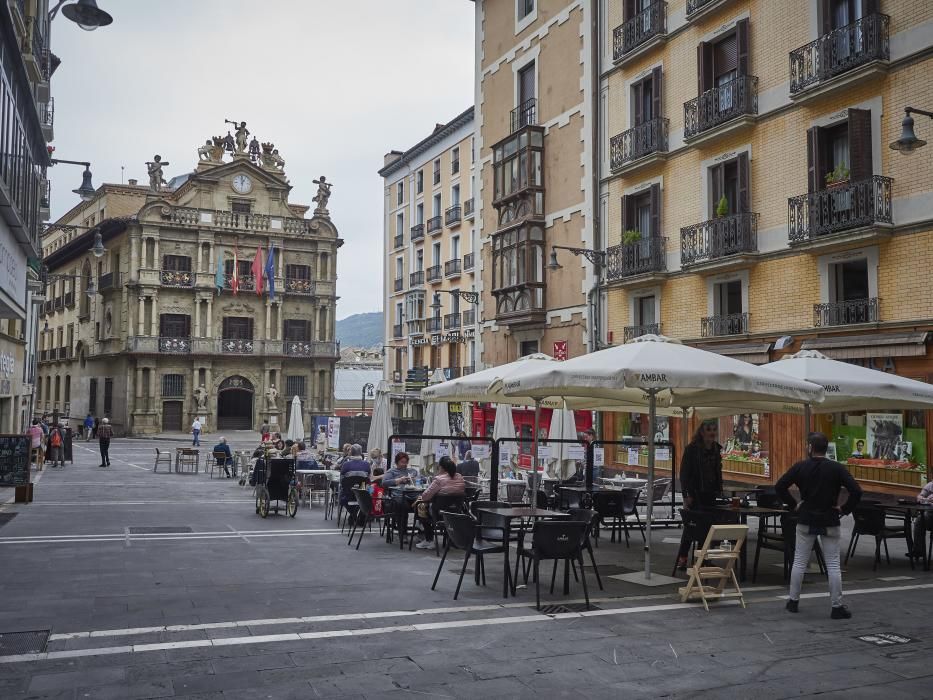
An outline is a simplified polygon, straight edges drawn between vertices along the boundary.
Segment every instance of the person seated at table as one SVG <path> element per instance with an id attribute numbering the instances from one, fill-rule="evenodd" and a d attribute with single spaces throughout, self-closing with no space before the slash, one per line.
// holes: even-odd
<path id="1" fill-rule="evenodd" d="M 231 475 L 229 467 L 233 465 L 233 458 L 231 450 L 225 437 L 219 437 L 219 443 L 214 446 L 212 451 L 216 459 L 216 465 L 222 467 L 226 477 L 231 479 Z M 219 456 L 221 453 L 226 456 Z"/>
<path id="2" fill-rule="evenodd" d="M 285 442 L 280 438 L 273 443 L 273 449 L 277 452 L 277 456 L 282 454 L 282 452 L 286 450 Z"/>
<path id="3" fill-rule="evenodd" d="M 478 461 L 473 458 L 472 450 L 466 450 L 464 454 L 464 458 L 462 462 L 456 466 L 457 472 L 464 477 L 473 480 L 479 479 L 480 465 Z"/>
<path id="4" fill-rule="evenodd" d="M 425 549 L 434 548 L 434 528 L 428 505 L 436 495 L 464 496 L 466 483 L 462 475 L 457 472 L 457 466 L 449 456 L 442 456 L 439 463 L 439 472 L 430 485 L 418 499 L 415 503 L 415 509 L 416 517 L 422 525 L 425 538 L 414 546 L 418 548 Z"/>
<path id="5" fill-rule="evenodd" d="M 307 449 L 306 442 L 300 441 L 293 445 L 294 456 L 299 469 L 317 469 L 317 462 L 311 450 Z"/>
<path id="6" fill-rule="evenodd" d="M 348 460 L 350 455 L 350 451 L 352 446 L 350 443 L 345 443 L 342 448 L 341 455 L 338 459 L 336 463 L 336 468 L 341 468 L 343 463 Z"/>
<path id="7" fill-rule="evenodd" d="M 384 488 L 390 488 L 398 486 L 410 485 L 415 481 L 418 475 L 418 470 L 409 467 L 410 456 L 405 452 L 399 452 L 395 454 L 394 462 L 394 466 L 385 473 L 382 479 L 382 484 Z"/>
<path id="8" fill-rule="evenodd" d="M 373 448 L 369 453 L 369 460 L 371 467 L 371 472 L 377 468 L 381 468 L 384 473 L 387 463 L 387 462 L 381 449 L 377 448 Z"/>
<path id="9" fill-rule="evenodd" d="M 933 511 L 927 511 L 919 514 L 914 520 L 913 527 L 913 551 L 911 554 L 915 557 L 923 558 L 924 551 L 924 533 L 933 530 Z M 933 505 L 933 482 L 928 482 L 921 490 L 917 497 L 917 504 Z"/>
<path id="10" fill-rule="evenodd" d="M 361 476 L 368 479 L 370 474 L 370 469 L 369 465 L 362 457 L 362 448 L 359 444 L 355 444 L 350 447 L 349 459 L 344 462 L 340 470 L 340 478 L 343 479 L 347 477 L 357 476 Z"/>
<path id="11" fill-rule="evenodd" d="M 691 441 L 685 448 L 681 462 L 680 484 L 684 499 L 684 510 L 696 509 L 701 510 L 712 509 L 716 504 L 716 499 L 721 496 L 723 487 L 721 445 L 717 442 L 718 428 L 716 420 L 702 422 Z M 687 556 L 691 543 L 686 537 L 682 537 L 677 562 L 678 568 L 686 568 Z"/>

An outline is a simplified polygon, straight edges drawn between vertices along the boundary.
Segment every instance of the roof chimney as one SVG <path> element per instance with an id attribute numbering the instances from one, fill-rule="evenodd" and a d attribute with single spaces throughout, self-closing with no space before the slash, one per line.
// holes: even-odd
<path id="1" fill-rule="evenodd" d="M 384 159 L 384 167 L 399 160 L 402 155 L 401 151 L 394 150 L 385 154 Z"/>
<path id="2" fill-rule="evenodd" d="M 138 180 L 136 179 L 131 179 L 133 178 L 129 179 L 128 180 L 128 185 L 132 186 L 136 186 L 138 182 Z"/>

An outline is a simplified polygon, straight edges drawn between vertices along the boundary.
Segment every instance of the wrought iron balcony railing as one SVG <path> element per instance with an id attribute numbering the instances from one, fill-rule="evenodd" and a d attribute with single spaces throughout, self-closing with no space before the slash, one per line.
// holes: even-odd
<path id="1" fill-rule="evenodd" d="M 464 201 L 463 206 L 463 214 L 464 218 L 471 218 L 474 214 L 474 199 L 472 197 Z"/>
<path id="2" fill-rule="evenodd" d="M 623 332 L 623 337 L 625 343 L 635 338 L 648 334 L 660 335 L 660 324 L 655 323 L 653 324 L 634 325 L 624 327 Z"/>
<path id="3" fill-rule="evenodd" d="M 537 125 L 537 100 L 534 98 L 530 98 L 511 111 L 510 116 L 510 120 L 511 134 L 526 126 Z"/>
<path id="4" fill-rule="evenodd" d="M 315 287 L 314 281 L 304 278 L 285 277 L 285 293 L 299 295 L 314 295 Z"/>
<path id="5" fill-rule="evenodd" d="M 393 325 L 393 338 L 403 338 L 403 327 L 401 323 Z"/>
<path id="6" fill-rule="evenodd" d="M 440 263 L 437 265 L 433 265 L 427 268 L 426 273 L 426 282 L 433 282 L 440 281 L 442 276 L 441 267 Z"/>
<path id="7" fill-rule="evenodd" d="M 241 339 L 223 338 L 221 342 L 222 351 L 226 354 L 253 354 L 255 341 L 251 339 Z"/>
<path id="8" fill-rule="evenodd" d="M 444 267 L 444 272 L 446 278 L 455 277 L 461 275 L 461 258 L 456 258 L 445 262 Z"/>
<path id="9" fill-rule="evenodd" d="M 135 336 L 128 339 L 125 348 L 130 352 L 145 354 L 181 354 L 206 355 L 251 354 L 259 356 L 280 357 L 296 356 L 303 357 L 336 357 L 338 353 L 338 343 L 334 341 L 262 340 L 218 338 L 204 338 Z M 101 354 L 99 349 L 95 354 Z"/>
<path id="10" fill-rule="evenodd" d="M 404 287 L 404 278 L 396 278 L 394 281 L 394 291 L 397 292 L 402 291 Z"/>
<path id="11" fill-rule="evenodd" d="M 192 343 L 190 337 L 158 337 L 158 345 L 159 353 L 176 354 L 190 354 L 192 347 Z"/>
<path id="12" fill-rule="evenodd" d="M 162 216 L 168 221 L 179 226 L 202 227 L 213 227 L 254 231 L 268 231 L 273 230 L 279 233 L 306 235 L 312 234 L 310 220 L 288 217 L 280 218 L 262 214 L 235 212 L 226 210 L 202 209 L 191 207 L 163 207 Z"/>
<path id="13" fill-rule="evenodd" d="M 686 13 L 688 17 L 693 14 L 700 10 L 715 0 L 687 0 Z"/>
<path id="14" fill-rule="evenodd" d="M 422 270 L 410 273 L 409 278 L 409 286 L 413 288 L 414 287 L 423 285 L 425 280 L 425 272 Z"/>
<path id="15" fill-rule="evenodd" d="M 462 312 L 462 323 L 463 327 L 471 326 L 475 324 L 476 320 L 476 313 L 474 309 L 469 309 Z"/>
<path id="16" fill-rule="evenodd" d="M 758 111 L 758 100 L 757 96 L 758 78 L 754 76 L 740 76 L 730 81 L 706 91 L 697 97 L 684 104 L 685 139 L 689 139 L 743 115 L 755 115 Z"/>
<path id="17" fill-rule="evenodd" d="M 251 275 L 238 275 L 237 281 L 238 283 L 238 291 L 255 291 L 255 278 Z M 226 274 L 224 277 L 224 285 L 225 289 L 233 289 L 233 274 Z"/>
<path id="18" fill-rule="evenodd" d="M 444 326 L 445 330 L 459 329 L 461 326 L 461 313 L 452 313 L 444 315 Z"/>
<path id="19" fill-rule="evenodd" d="M 797 196 L 788 199 L 788 236 L 791 243 L 805 242 L 826 234 L 878 224 L 892 224 L 892 179 L 884 176 L 873 176 L 866 180 L 833 184 L 826 189 Z"/>
<path id="20" fill-rule="evenodd" d="M 879 319 L 879 298 L 871 298 L 838 302 L 813 304 L 814 327 L 827 327 L 869 323 L 877 323 Z"/>
<path id="21" fill-rule="evenodd" d="M 880 14 L 870 14 L 850 24 L 832 31 L 790 53 L 790 95 L 796 95 L 811 86 L 847 72 L 859 66 L 878 60 L 890 59 L 889 38 L 889 16 Z"/>
<path id="22" fill-rule="evenodd" d="M 616 170 L 631 162 L 653 153 L 663 153 L 668 151 L 668 126 L 669 120 L 665 118 L 656 118 L 618 134 L 610 139 L 610 166 L 612 170 Z"/>
<path id="23" fill-rule="evenodd" d="M 701 337 L 711 337 L 748 334 L 749 313 L 738 313 L 734 314 L 705 317 L 701 319 Z"/>
<path id="24" fill-rule="evenodd" d="M 470 365 L 461 367 L 461 376 L 465 376 L 471 374 L 475 372 L 475 365 Z"/>
<path id="25" fill-rule="evenodd" d="M 474 267 L 474 253 L 471 252 L 464 255 L 463 260 L 463 270 L 466 271 L 472 270 Z"/>
<path id="26" fill-rule="evenodd" d="M 425 319 L 426 332 L 438 332 L 442 330 L 443 319 L 439 316 L 435 317 L 432 317 Z"/>
<path id="27" fill-rule="evenodd" d="M 613 30 L 613 60 L 617 61 L 636 48 L 651 39 L 652 37 L 666 33 L 667 3 L 662 0 L 657 0 Z"/>
<path id="28" fill-rule="evenodd" d="M 408 333 L 411 335 L 419 335 L 425 333 L 425 321 L 422 317 L 422 319 L 412 319 L 407 321 L 408 327 Z"/>
<path id="29" fill-rule="evenodd" d="M 413 243 L 420 240 L 423 240 L 425 235 L 425 228 L 424 224 L 418 224 L 410 228 L 410 238 Z"/>
<path id="30" fill-rule="evenodd" d="M 443 228 L 443 217 L 439 215 L 427 220 L 426 228 L 428 233 L 432 234 L 441 232 Z"/>
<path id="31" fill-rule="evenodd" d="M 54 126 L 54 97 L 49 97 L 47 101 L 39 105 L 39 114 L 42 126 L 50 128 Z"/>
<path id="32" fill-rule="evenodd" d="M 711 261 L 740 253 L 752 253 L 757 251 L 757 213 L 742 213 L 712 219 L 681 229 L 681 265 L 688 266 Z"/>
<path id="33" fill-rule="evenodd" d="M 121 277 L 119 272 L 112 272 L 101 275 L 98 281 L 98 291 L 102 292 L 110 290 L 119 289 L 121 286 Z"/>
<path id="34" fill-rule="evenodd" d="M 462 218 L 461 211 L 461 204 L 450 206 L 445 212 L 445 226 L 453 226 L 459 223 Z"/>
<path id="35" fill-rule="evenodd" d="M 397 249 L 402 247 L 404 244 L 404 234 L 399 234 L 394 236 L 393 241 L 393 248 Z"/>
<path id="36" fill-rule="evenodd" d="M 649 236 L 638 241 L 611 246 L 607 250 L 607 279 L 611 281 L 654 272 L 662 272 L 666 270 L 666 259 L 667 237 Z"/>
<path id="37" fill-rule="evenodd" d="M 160 283 L 165 286 L 180 287 L 190 287 L 194 285 L 194 273 L 187 271 L 166 270 L 164 269 L 160 271 Z"/>

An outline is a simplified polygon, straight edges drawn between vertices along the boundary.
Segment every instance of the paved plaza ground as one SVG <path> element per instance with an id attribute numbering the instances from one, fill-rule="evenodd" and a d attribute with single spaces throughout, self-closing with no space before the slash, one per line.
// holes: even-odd
<path id="1" fill-rule="evenodd" d="M 255 515 L 250 491 L 229 480 L 151 471 L 155 441 L 116 439 L 111 450 L 113 467 L 101 470 L 95 444 L 76 443 L 74 465 L 42 472 L 32 504 L 0 506 L 0 699 L 117 699 L 179 697 L 192 699 L 277 698 L 753 698 L 760 700 L 793 697 L 916 699 L 933 697 L 933 633 L 930 628 L 933 575 L 911 569 L 902 545 L 892 545 L 892 563 L 871 571 L 873 543 L 864 539 L 846 573 L 847 601 L 855 616 L 849 621 L 830 620 L 825 579 L 810 575 L 799 615 L 785 613 L 778 553 L 766 551 L 757 582 L 746 584 L 747 610 L 729 600 L 704 613 L 701 604 L 680 605 L 673 585 L 646 588 L 607 577 L 641 567 L 640 536 L 629 548 L 603 540 L 596 551 L 606 588 L 599 592 L 588 569 L 595 610 L 545 614 L 535 610 L 533 586 L 506 600 L 501 597 L 501 564 L 498 556 L 487 562 L 488 588 L 477 587 L 468 573 L 459 601 L 451 600 L 461 557 L 447 564 L 436 591 L 429 590 L 438 562 L 433 551 L 398 551 L 372 533 L 355 552 L 317 503 L 294 518 Z M 34 657 L 13 651 L 11 632 L 52 630 L 46 651 Z M 655 530 L 658 571 L 669 574 L 679 530 Z M 878 633 L 895 634 L 910 641 L 880 646 L 857 638 Z M 549 604 L 582 603 L 582 588 L 572 584 L 571 597 L 545 595 Z M 234 447 L 246 447 L 252 436 L 233 436 Z"/>

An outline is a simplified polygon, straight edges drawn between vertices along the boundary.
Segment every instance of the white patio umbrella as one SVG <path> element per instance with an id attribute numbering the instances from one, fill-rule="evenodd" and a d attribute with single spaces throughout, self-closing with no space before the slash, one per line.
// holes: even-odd
<path id="1" fill-rule="evenodd" d="M 422 435 L 439 435 L 444 436 L 450 434 L 450 429 L 447 404 L 445 399 L 443 402 L 438 401 L 426 403 L 422 431 Z M 436 461 L 436 452 L 442 440 L 434 439 L 421 439 L 420 454 L 422 458 L 422 470 L 424 471 Z M 444 374 L 442 369 L 436 369 L 429 380 L 430 385 L 444 383 Z M 452 442 L 452 438 L 447 440 L 448 445 Z"/>
<path id="2" fill-rule="evenodd" d="M 563 480 L 569 477 L 576 469 L 576 460 L 570 458 L 570 444 L 550 441 L 574 439 L 578 436 L 573 411 L 563 407 L 552 412 L 548 435 L 549 448 L 547 461 L 551 475 Z"/>
<path id="3" fill-rule="evenodd" d="M 734 402 L 760 399 L 812 403 L 822 400 L 824 390 L 820 386 L 731 358 L 688 346 L 662 336 L 646 335 L 624 344 L 524 373 L 503 387 L 503 393 L 534 397 L 578 397 L 598 399 L 610 411 L 613 401 L 625 405 L 625 410 L 638 403 L 647 404 L 649 416 L 649 435 L 655 435 L 657 407 L 659 399 L 671 406 L 684 407 L 718 405 L 727 406 Z M 646 526 L 648 533 L 645 550 L 645 578 L 651 578 L 650 551 L 653 502 L 650 498 L 647 503 Z M 654 483 L 655 455 L 654 440 L 648 440 L 648 483 Z"/>
<path id="4" fill-rule="evenodd" d="M 496 407 L 494 426 L 492 438 L 496 440 L 504 438 L 511 439 L 515 438 L 515 428 L 512 413 L 512 405 L 508 403 L 499 403 Z M 503 463 L 500 460 L 500 468 Z"/>
<path id="5" fill-rule="evenodd" d="M 535 353 L 506 364 L 484 369 L 477 372 L 439 383 L 433 383 L 421 391 L 421 396 L 424 401 L 503 403 L 514 405 L 534 405 L 534 399 L 529 397 L 513 396 L 505 396 L 497 387 L 495 391 L 490 391 L 495 382 L 508 379 L 515 374 L 541 364 L 557 362 L 551 357 L 541 353 Z M 542 404 L 546 407 L 560 407 L 560 401 L 552 401 Z M 514 432 L 508 437 L 514 437 Z"/>
<path id="6" fill-rule="evenodd" d="M 304 428 L 302 415 L 301 402 L 299 397 L 295 395 L 292 400 L 291 405 L 288 428 L 286 438 L 295 442 L 303 441 L 304 437 Z"/>
<path id="7" fill-rule="evenodd" d="M 381 380 L 376 388 L 370 426 L 367 439 L 367 446 L 370 450 L 378 448 L 384 451 L 388 448 L 388 441 L 393 431 L 390 412 L 390 388 L 388 382 Z M 388 454 L 387 459 L 392 456 Z"/>

